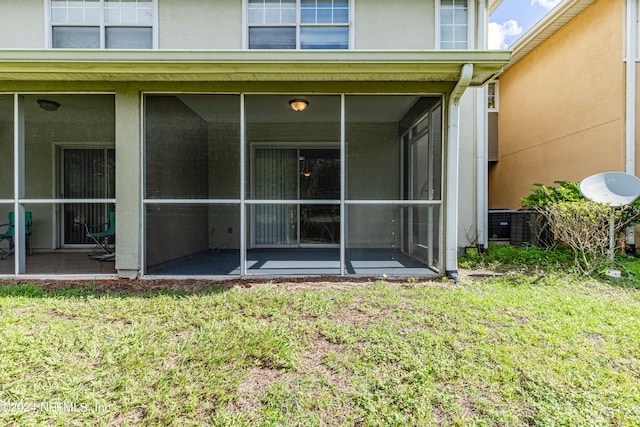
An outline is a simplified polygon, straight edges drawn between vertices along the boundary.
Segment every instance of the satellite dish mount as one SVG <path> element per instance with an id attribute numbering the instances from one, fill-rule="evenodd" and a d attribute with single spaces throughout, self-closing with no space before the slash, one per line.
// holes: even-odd
<path id="1" fill-rule="evenodd" d="M 615 241 L 615 209 L 632 204 L 637 199 L 640 197 L 640 179 L 633 175 L 621 172 L 606 172 L 590 176 L 581 181 L 579 186 L 581 194 L 586 198 L 594 202 L 608 205 L 611 209 L 610 224 L 610 231 L 609 254 L 611 260 L 614 261 Z"/>

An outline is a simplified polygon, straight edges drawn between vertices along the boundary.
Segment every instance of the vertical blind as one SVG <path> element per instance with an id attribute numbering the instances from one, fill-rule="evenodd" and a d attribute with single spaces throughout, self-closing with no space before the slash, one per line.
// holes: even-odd
<path id="1" fill-rule="evenodd" d="M 289 148 L 257 148 L 255 154 L 255 198 L 263 200 L 290 200 L 298 198 L 298 150 Z M 283 245 L 297 242 L 297 205 L 268 204 L 255 206 L 255 234 L 256 244 L 263 245 Z"/>
<path id="2" fill-rule="evenodd" d="M 62 187 L 63 191 L 62 197 L 68 199 L 78 199 L 115 198 L 115 149 L 63 149 L 62 173 L 63 177 Z M 64 228 L 64 244 L 88 244 L 92 242 L 86 238 L 84 228 L 76 224 L 83 221 L 89 224 L 96 224 L 105 223 L 107 218 L 108 204 L 86 203 L 71 203 L 64 205 L 64 215 L 62 227 Z"/>

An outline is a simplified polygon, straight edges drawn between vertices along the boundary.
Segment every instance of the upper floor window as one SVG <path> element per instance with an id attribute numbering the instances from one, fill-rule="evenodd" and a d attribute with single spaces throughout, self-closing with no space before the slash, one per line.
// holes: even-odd
<path id="1" fill-rule="evenodd" d="M 468 5 L 468 0 L 440 0 L 440 49 L 468 49 L 468 34 L 469 30 L 468 21 L 469 14 Z"/>
<path id="2" fill-rule="evenodd" d="M 349 0 L 248 0 L 248 43 L 249 49 L 349 49 Z"/>
<path id="3" fill-rule="evenodd" d="M 495 82 L 488 83 L 487 87 L 488 101 L 488 111 L 498 111 L 498 81 L 493 81 Z"/>
<path id="4" fill-rule="evenodd" d="M 108 48 L 113 49 L 149 49 L 153 47 L 154 0 L 51 0 L 50 16 L 51 20 L 51 47 L 56 48 L 69 48 L 92 49 Z"/>

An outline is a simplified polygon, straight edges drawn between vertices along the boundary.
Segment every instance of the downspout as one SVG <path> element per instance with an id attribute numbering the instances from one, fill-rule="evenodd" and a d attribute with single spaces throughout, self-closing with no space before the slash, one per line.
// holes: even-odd
<path id="1" fill-rule="evenodd" d="M 487 90 L 485 85 L 481 88 L 477 89 L 476 108 L 476 118 L 477 122 L 476 131 L 476 215 L 477 244 L 484 248 L 488 247 L 488 123 Z M 479 0 L 477 11 L 477 50 L 487 50 L 487 33 L 488 21 L 486 12 L 487 8 L 485 0 Z"/>
<path id="2" fill-rule="evenodd" d="M 635 175 L 635 160 L 636 98 L 636 63 L 637 41 L 637 19 L 636 0 L 627 0 L 626 23 L 626 74 L 625 97 L 626 101 L 625 118 L 625 143 L 626 147 L 625 154 L 626 158 L 625 167 L 625 171 L 630 174 Z M 630 227 L 627 231 L 627 245 L 635 252 L 635 231 L 634 227 Z"/>
<path id="3" fill-rule="evenodd" d="M 448 106 L 448 121 L 446 190 L 445 222 L 446 226 L 445 235 L 445 262 L 446 276 L 459 283 L 457 260 L 458 254 L 458 185 L 459 163 L 459 104 L 461 98 L 471 81 L 473 74 L 474 65 L 469 63 L 462 66 L 460 78 L 450 95 Z"/>

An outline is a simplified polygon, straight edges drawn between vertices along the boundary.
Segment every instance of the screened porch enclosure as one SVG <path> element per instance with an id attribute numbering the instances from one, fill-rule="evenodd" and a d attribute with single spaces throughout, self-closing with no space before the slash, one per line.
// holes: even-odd
<path id="1" fill-rule="evenodd" d="M 0 152 L 5 162 L 0 171 L 0 223 L 6 223 L 10 215 L 20 215 L 31 222 L 16 230 L 15 238 L 0 241 L 3 257 L 0 261 L 0 275 L 27 274 L 31 275 L 72 274 L 116 274 L 114 262 L 99 262 L 88 257 L 97 243 L 89 238 L 82 223 L 97 226 L 90 231 L 100 232 L 105 229 L 109 210 L 115 212 L 115 97 L 111 94 L 0 94 Z M 18 253 L 12 248 L 16 240 L 25 237 Z M 110 240 L 109 251 L 115 251 L 115 237 Z M 8 227 L 0 225 L 0 233 L 4 233 Z M 94 254 L 104 254 L 101 248 Z"/>
<path id="2" fill-rule="evenodd" d="M 146 94 L 144 98 L 144 274 L 148 275 L 202 276 L 299 275 L 434 275 L 440 272 L 442 229 L 442 101 L 440 96 L 401 95 L 286 95 Z M 289 104 L 291 99 L 305 99 L 308 107 L 303 111 L 294 111 Z"/>

